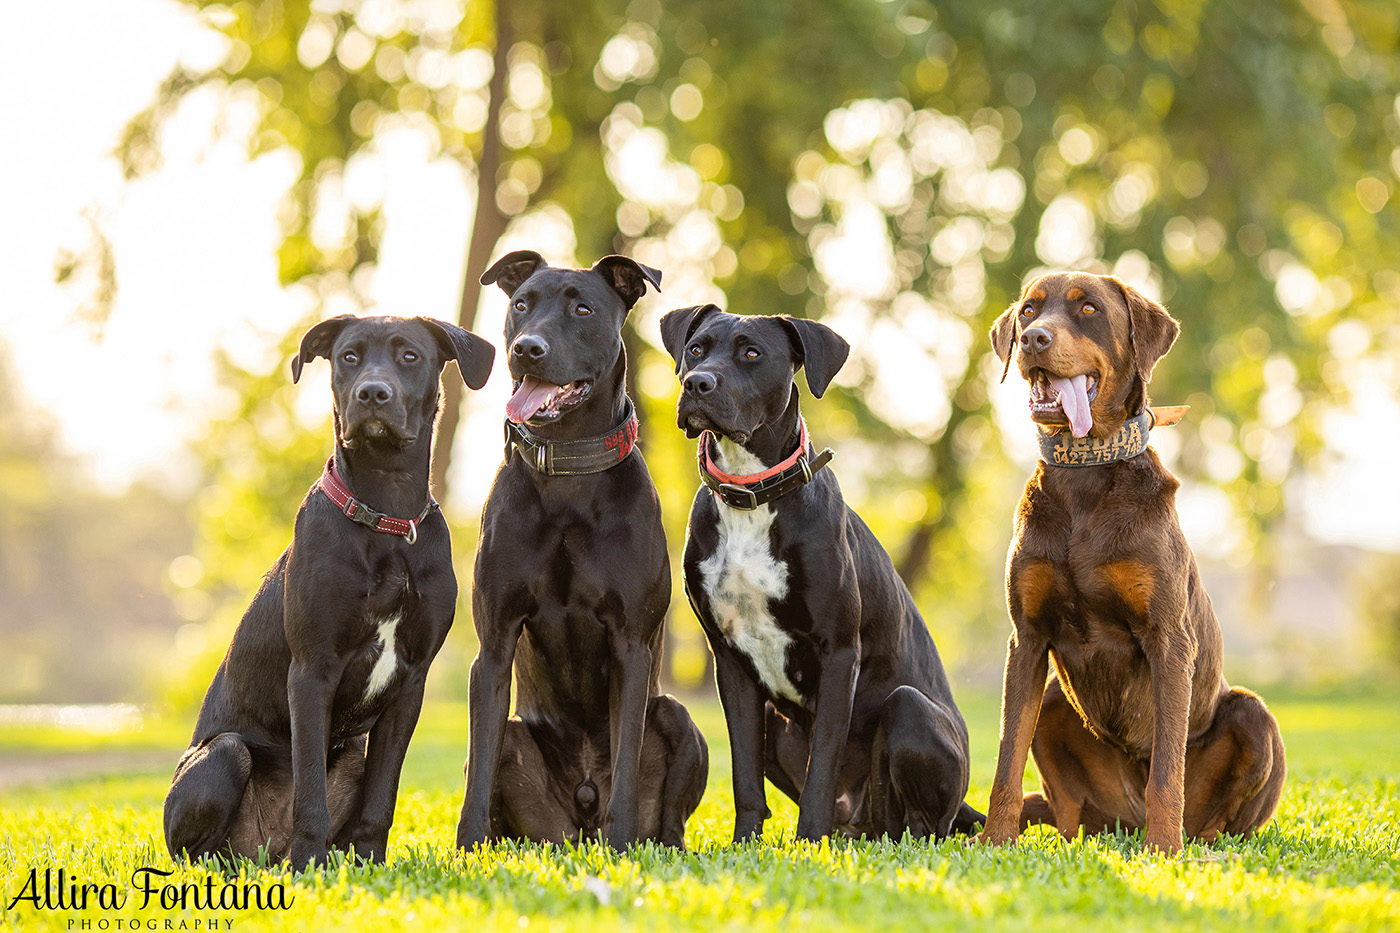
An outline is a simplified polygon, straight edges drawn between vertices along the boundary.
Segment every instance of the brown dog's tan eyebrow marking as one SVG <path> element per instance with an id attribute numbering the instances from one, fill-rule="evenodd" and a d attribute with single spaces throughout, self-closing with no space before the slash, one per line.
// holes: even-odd
<path id="1" fill-rule="evenodd" d="M 1067 291 L 1066 296 L 1067 300 L 1072 301 L 1077 301 L 1081 299 L 1085 296 L 1085 292 L 1081 288 L 1073 287 Z"/>
<path id="2" fill-rule="evenodd" d="M 1046 299 L 1047 295 L 1043 289 L 1038 288 L 1029 295 L 1028 298 L 1035 301 L 1042 301 Z"/>

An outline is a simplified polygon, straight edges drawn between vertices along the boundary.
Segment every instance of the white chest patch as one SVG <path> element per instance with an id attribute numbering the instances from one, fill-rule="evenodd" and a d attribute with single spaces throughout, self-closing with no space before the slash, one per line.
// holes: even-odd
<path id="1" fill-rule="evenodd" d="M 381 653 L 371 670 L 367 683 L 364 698 L 366 703 L 386 687 L 396 671 L 397 665 L 394 637 L 397 626 L 401 620 L 401 614 L 396 614 L 378 622 L 378 636 L 381 647 Z"/>
<path id="2" fill-rule="evenodd" d="M 778 626 L 769 609 L 769 600 L 781 601 L 788 593 L 788 567 L 771 552 L 770 530 L 774 517 L 771 507 L 766 504 L 749 513 L 718 504 L 718 542 L 715 552 L 700 564 L 703 587 L 715 622 L 727 641 L 750 660 L 770 694 L 800 703 L 803 698 L 786 673 L 787 651 L 793 639 Z M 717 466 L 728 473 L 753 474 L 766 468 L 752 454 L 726 440 L 720 440 Z"/>

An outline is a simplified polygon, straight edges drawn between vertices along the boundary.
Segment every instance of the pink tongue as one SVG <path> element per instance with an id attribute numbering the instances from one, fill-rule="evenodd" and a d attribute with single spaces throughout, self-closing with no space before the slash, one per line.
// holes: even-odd
<path id="1" fill-rule="evenodd" d="M 508 419 L 514 423 L 520 423 L 525 421 L 536 412 L 549 397 L 558 391 L 560 387 L 543 381 L 531 375 L 526 375 L 509 400 L 506 407 Z"/>
<path id="2" fill-rule="evenodd" d="M 1092 426 L 1092 420 L 1087 393 L 1087 375 L 1081 374 L 1068 379 L 1052 376 L 1048 377 L 1059 397 L 1059 401 L 1070 423 L 1072 435 L 1078 439 L 1088 434 Z"/>

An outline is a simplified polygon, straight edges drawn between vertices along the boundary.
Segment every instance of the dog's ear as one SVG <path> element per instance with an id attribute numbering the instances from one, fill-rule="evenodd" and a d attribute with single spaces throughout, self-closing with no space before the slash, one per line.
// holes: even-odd
<path id="1" fill-rule="evenodd" d="M 645 294 L 648 281 L 659 292 L 661 288 L 662 273 L 658 270 L 639 263 L 627 257 L 616 255 L 610 255 L 599 260 L 590 270 L 601 275 L 610 287 L 622 297 L 626 308 L 631 309 Z"/>
<path id="2" fill-rule="evenodd" d="M 354 314 L 344 314 L 323 321 L 310 328 L 303 336 L 298 354 L 291 361 L 292 376 L 294 384 L 298 382 L 304 364 L 318 357 L 329 358 L 333 344 L 346 324 L 357 319 Z"/>
<path id="3" fill-rule="evenodd" d="M 668 312 L 661 318 L 660 325 L 664 347 L 674 360 L 676 373 L 680 372 L 683 352 L 691 336 L 704 318 L 711 313 L 720 310 L 713 303 L 699 306 L 677 309 Z"/>
<path id="4" fill-rule="evenodd" d="M 1143 295 L 1134 288 L 1110 276 L 1110 279 L 1122 292 L 1128 312 L 1130 338 L 1136 366 L 1144 382 L 1149 381 L 1156 364 L 1170 349 L 1180 332 L 1180 326 L 1161 305 Z"/>
<path id="5" fill-rule="evenodd" d="M 1015 322 L 1021 306 L 1019 296 L 994 322 L 989 333 L 990 341 L 1000 361 L 1007 362 L 1014 350 L 1015 330 Z"/>
<path id="6" fill-rule="evenodd" d="M 809 389 L 815 397 L 820 398 L 848 357 L 850 348 L 848 342 L 828 326 L 811 320 L 779 314 L 778 319 L 785 327 L 800 365 L 805 369 Z"/>
<path id="7" fill-rule="evenodd" d="M 426 317 L 417 317 L 418 321 L 430 331 L 439 345 L 444 363 L 448 359 L 456 360 L 464 382 L 474 390 L 482 388 L 491 372 L 496 348 L 488 341 L 454 324 Z"/>
<path id="8" fill-rule="evenodd" d="M 535 271 L 548 265 L 539 253 L 529 250 L 515 250 L 498 259 L 482 276 L 479 282 L 483 285 L 498 284 L 507 295 L 512 295 Z"/>

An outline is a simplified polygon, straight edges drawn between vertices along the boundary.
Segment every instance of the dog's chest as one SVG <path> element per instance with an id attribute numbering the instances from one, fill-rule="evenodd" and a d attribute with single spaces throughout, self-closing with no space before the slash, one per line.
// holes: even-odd
<path id="1" fill-rule="evenodd" d="M 374 642 L 378 650 L 378 655 L 370 669 L 366 680 L 363 701 L 368 704 L 389 685 L 398 669 L 398 654 L 395 636 L 403 617 L 402 610 L 373 621 L 376 629 Z"/>
<path id="2" fill-rule="evenodd" d="M 792 637 L 779 626 L 771 611 L 772 604 L 787 598 L 789 569 L 773 552 L 769 533 L 775 517 L 768 504 L 748 513 L 719 505 L 717 521 L 718 542 L 715 551 L 699 565 L 702 583 L 714 623 L 729 644 L 748 658 L 770 694 L 800 703 L 803 698 L 786 671 Z"/>

